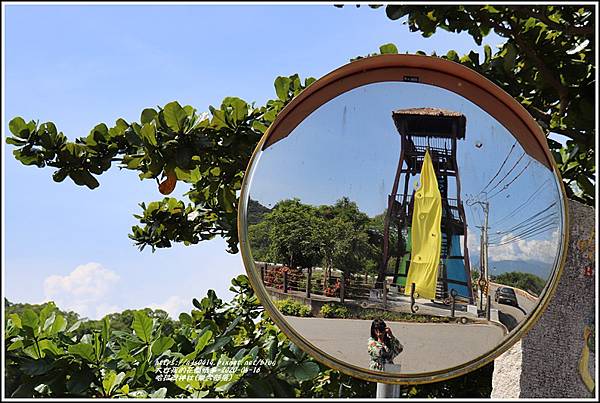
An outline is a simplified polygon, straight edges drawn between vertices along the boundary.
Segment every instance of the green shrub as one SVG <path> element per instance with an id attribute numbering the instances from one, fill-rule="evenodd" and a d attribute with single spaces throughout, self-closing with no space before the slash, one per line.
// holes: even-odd
<path id="1" fill-rule="evenodd" d="M 300 302 L 288 298 L 281 300 L 275 301 L 275 304 L 282 314 L 292 316 L 307 317 L 311 316 L 311 311 L 310 307 Z"/>
<path id="2" fill-rule="evenodd" d="M 328 318 L 351 318 L 351 313 L 350 309 L 342 305 L 332 304 L 325 304 L 321 307 L 320 312 L 321 316 Z"/>

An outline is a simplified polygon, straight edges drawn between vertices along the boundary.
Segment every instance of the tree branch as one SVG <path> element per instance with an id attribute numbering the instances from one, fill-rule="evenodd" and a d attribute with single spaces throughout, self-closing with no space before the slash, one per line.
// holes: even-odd
<path id="1" fill-rule="evenodd" d="M 553 73 L 530 45 L 528 41 L 524 40 L 518 33 L 518 31 L 510 18 L 507 19 L 510 29 L 507 28 L 497 21 L 479 14 L 478 12 L 479 18 L 485 18 L 486 22 L 492 26 L 497 31 L 514 40 L 517 45 L 524 51 L 525 55 L 537 68 L 544 78 L 557 92 L 560 104 L 559 109 L 559 114 L 563 116 L 568 104 L 569 98 L 568 89 L 555 77 Z"/>
<path id="2" fill-rule="evenodd" d="M 583 26 L 579 27 L 573 26 L 568 26 L 557 23 L 549 19 L 549 17 L 543 12 L 533 10 L 529 7 L 518 6 L 517 9 L 522 12 L 527 16 L 539 19 L 541 21 L 549 27 L 557 31 L 561 31 L 566 33 L 570 35 L 583 36 L 588 36 L 594 34 L 594 26 Z"/>

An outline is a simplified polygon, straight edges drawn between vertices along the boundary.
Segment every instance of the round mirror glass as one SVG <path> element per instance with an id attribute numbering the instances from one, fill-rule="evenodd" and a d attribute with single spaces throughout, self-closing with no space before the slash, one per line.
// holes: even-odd
<path id="1" fill-rule="evenodd" d="M 257 151 L 246 178 L 242 237 L 244 258 L 263 303 L 288 335 L 316 358 L 353 375 L 376 379 L 380 373 L 393 381 L 424 381 L 480 363 L 508 342 L 534 318 L 559 269 L 562 256 L 564 216 L 562 188 L 552 165 L 489 113 L 470 100 L 448 89 L 418 82 L 384 81 L 359 85 L 322 103 L 282 137 L 270 131 Z"/>

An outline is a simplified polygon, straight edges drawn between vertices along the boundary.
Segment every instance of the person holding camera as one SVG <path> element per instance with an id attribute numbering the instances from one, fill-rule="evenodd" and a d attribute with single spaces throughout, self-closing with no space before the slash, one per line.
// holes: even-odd
<path id="1" fill-rule="evenodd" d="M 375 319 L 372 323 L 371 328 L 371 336 L 368 341 L 368 352 L 370 356 L 370 362 L 369 369 L 381 371 L 387 371 L 400 372 L 400 365 L 394 364 L 394 358 L 403 351 L 403 346 L 383 320 L 379 319 Z"/>

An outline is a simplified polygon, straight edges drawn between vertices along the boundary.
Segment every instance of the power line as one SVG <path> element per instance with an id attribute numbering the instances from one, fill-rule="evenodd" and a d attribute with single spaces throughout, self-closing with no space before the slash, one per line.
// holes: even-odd
<path id="1" fill-rule="evenodd" d="M 479 195 L 485 191 L 487 187 L 491 184 L 500 173 L 502 170 L 517 143 L 516 139 L 515 142 L 511 147 L 500 167 L 496 173 L 492 178 L 477 195 Z"/>
<path id="2" fill-rule="evenodd" d="M 515 236 L 511 238 L 506 239 L 499 243 L 490 244 L 490 246 L 501 246 L 519 241 L 528 239 L 532 237 L 545 232 L 549 229 L 555 227 L 557 222 L 555 221 L 538 228 L 530 229 L 527 233 L 523 233 L 518 236 Z"/>
<path id="3" fill-rule="evenodd" d="M 518 224 L 514 226 L 510 229 L 503 232 L 498 231 L 498 235 L 506 234 L 511 234 L 511 236 L 519 235 L 514 233 L 517 231 L 521 231 L 520 234 L 522 234 L 530 230 L 535 229 L 551 222 L 555 223 L 557 218 L 556 213 L 552 212 L 549 214 L 544 215 L 540 217 L 540 215 L 544 213 L 544 211 L 540 211 L 529 218 Z"/>
<path id="4" fill-rule="evenodd" d="M 508 234 L 524 228 L 530 227 L 549 218 L 556 218 L 556 212 L 551 212 L 545 216 L 540 217 L 535 220 L 521 223 L 505 231 L 498 231 L 493 235 L 500 234 Z"/>
<path id="5" fill-rule="evenodd" d="M 505 190 L 517 179 L 522 175 L 531 163 L 532 160 L 530 160 L 524 168 L 508 183 L 501 189 L 489 197 L 488 200 L 494 197 Z"/>
<path id="6" fill-rule="evenodd" d="M 513 171 L 517 166 L 523 158 L 525 156 L 525 152 L 523 152 L 523 153 L 517 160 L 506 174 L 491 188 L 486 192 L 489 193 L 493 190 L 497 188 Z"/>
<path id="7" fill-rule="evenodd" d="M 504 244 L 523 239 L 526 237 L 530 237 L 544 230 L 555 226 L 557 222 L 556 220 L 552 220 L 541 224 L 535 227 L 527 229 L 511 236 L 503 239 L 502 239 L 493 243 L 498 244 Z"/>
<path id="8" fill-rule="evenodd" d="M 509 213 L 503 217 L 501 218 L 493 224 L 490 226 L 495 226 L 502 222 L 507 218 L 514 217 L 516 213 L 530 201 L 543 187 L 550 179 L 546 179 L 525 201 L 514 209 Z"/>
<path id="9" fill-rule="evenodd" d="M 554 206 L 556 205 L 556 202 L 553 202 L 545 208 L 530 216 L 526 218 L 520 222 L 514 225 L 512 228 L 514 228 L 523 224 L 530 223 L 532 219 L 533 220 L 540 216 L 540 215 L 545 213 Z M 498 232 L 510 232 L 510 229 L 506 229 L 508 230 L 502 230 Z"/>
<path id="10" fill-rule="evenodd" d="M 554 218 L 550 218 L 539 222 L 535 225 L 530 227 L 519 230 L 521 232 L 510 233 L 498 239 L 498 238 L 494 239 L 491 243 L 503 243 L 515 239 L 519 239 L 524 236 L 528 235 L 541 229 L 546 228 L 550 226 L 555 227 L 558 221 Z"/>

